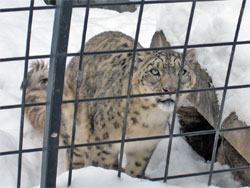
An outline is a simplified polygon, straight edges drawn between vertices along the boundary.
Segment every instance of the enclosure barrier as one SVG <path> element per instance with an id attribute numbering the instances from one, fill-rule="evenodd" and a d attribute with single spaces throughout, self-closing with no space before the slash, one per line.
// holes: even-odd
<path id="1" fill-rule="evenodd" d="M 220 170 L 214 170 L 214 166 L 216 155 L 216 150 L 220 133 L 242 130 L 248 131 L 250 127 L 242 127 L 222 129 L 222 117 L 226 96 L 228 90 L 237 89 L 250 88 L 250 84 L 240 85 L 228 86 L 236 45 L 250 44 L 250 41 L 238 41 L 238 36 L 246 2 L 246 0 L 242 0 L 242 6 L 239 15 L 238 22 L 233 42 L 188 45 L 194 12 L 197 3 L 203 2 L 212 0 L 161 0 L 149 1 L 141 0 L 129 2 L 123 2 L 97 3 L 92 3 L 89 0 L 86 4 L 76 5 L 71 1 L 57 0 L 57 6 L 34 6 L 34 0 L 30 0 L 30 7 L 8 8 L 0 9 L 0 13 L 6 12 L 23 11 L 29 11 L 28 30 L 26 44 L 26 53 L 24 57 L 1 58 L 0 63 L 21 60 L 25 60 L 22 99 L 21 104 L 0 106 L 0 110 L 9 109 L 21 108 L 21 113 L 19 143 L 19 150 L 0 152 L 0 156 L 18 154 L 17 188 L 21 186 L 22 154 L 26 153 L 43 151 L 41 182 L 41 187 L 56 187 L 57 161 L 58 149 L 70 149 L 72 160 L 74 148 L 119 143 L 121 144 L 120 157 L 118 172 L 118 177 L 121 177 L 121 165 L 123 160 L 124 146 L 127 142 L 135 142 L 149 140 L 169 138 L 166 160 L 165 173 L 163 177 L 153 178 L 150 180 L 155 181 L 162 180 L 165 182 L 170 179 L 209 175 L 208 181 L 208 185 L 211 185 L 212 178 L 213 174 L 233 171 L 237 171 L 250 169 L 250 166 Z M 179 74 L 178 86 L 176 92 L 166 93 L 156 93 L 136 95 L 131 94 L 133 71 L 136 56 L 136 52 L 143 51 L 177 49 L 183 49 L 183 58 L 180 71 L 183 70 L 185 56 L 188 48 L 216 47 L 217 46 L 232 46 L 231 54 L 224 86 L 220 87 L 188 90 L 180 90 L 182 74 Z M 89 9 L 92 7 L 105 6 L 110 6 L 112 5 L 138 5 L 139 11 L 138 19 L 136 28 L 135 41 L 133 49 L 128 50 L 84 52 L 88 22 Z M 89 98 L 79 99 L 80 79 L 84 70 L 82 70 L 82 60 L 84 56 L 96 54 L 126 53 L 132 51 L 132 63 L 130 69 L 128 88 L 126 96 L 110 96 L 99 98 Z M 185 42 L 183 46 L 176 46 L 160 48 L 149 48 L 137 49 L 137 46 L 140 30 L 144 5 L 149 4 L 181 3 L 188 2 L 192 4 L 191 8 Z M 104 142 L 89 143 L 81 144 L 74 144 L 74 139 L 78 105 L 79 102 L 84 102 L 108 100 L 116 100 L 119 99 L 126 99 L 126 105 L 125 116 L 123 124 L 123 130 L 121 139 Z M 166 94 L 175 94 L 176 98 L 169 135 L 129 139 L 125 139 L 126 134 L 127 118 L 130 100 L 133 98 L 153 96 Z M 174 134 L 174 127 L 176 116 L 178 100 L 181 93 L 191 93 L 217 91 L 223 91 L 222 101 L 221 101 L 218 121 L 214 130 L 199 131 L 186 133 Z M 210 170 L 206 172 L 184 174 L 173 176 L 168 176 L 172 142 L 174 137 L 180 137 L 213 134 L 215 133 L 215 137 Z M 50 58 L 50 61 L 47 103 L 25 104 L 26 89 L 26 82 L 29 60 L 42 58 Z M 32 32 L 32 26 L 33 12 L 48 9 L 55 9 L 55 13 L 53 35 L 51 49 L 51 54 L 29 56 L 30 46 L 30 40 Z M 41 105 L 46 105 L 46 124 L 44 134 L 44 143 L 43 148 L 27 149 L 23 149 L 23 139 L 24 117 L 25 108 L 31 106 L 38 106 Z M 79 53 L 67 53 L 68 42 L 72 8 L 86 7 L 82 38 L 81 49 Z M 75 100 L 62 101 L 62 98 L 66 60 L 67 57 L 79 55 L 80 59 Z M 65 103 L 74 103 L 75 106 L 72 133 L 73 133 L 71 145 L 65 146 L 59 146 L 59 137 L 61 105 Z M 68 183 L 70 186 L 72 177 L 72 164 L 70 164 Z"/>

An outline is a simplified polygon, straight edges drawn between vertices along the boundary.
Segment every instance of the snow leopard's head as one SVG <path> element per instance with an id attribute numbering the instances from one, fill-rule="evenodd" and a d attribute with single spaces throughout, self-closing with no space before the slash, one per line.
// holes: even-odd
<path id="1" fill-rule="evenodd" d="M 26 88 L 29 89 L 36 88 L 45 89 L 47 88 L 48 78 L 48 64 L 43 60 L 38 60 L 33 62 L 32 61 L 29 72 L 27 73 L 26 84 Z M 23 84 L 22 82 L 21 89 L 23 89 Z"/>
<path id="2" fill-rule="evenodd" d="M 134 78 L 133 83 L 137 85 L 137 89 L 138 93 L 142 94 L 147 93 L 156 93 L 169 92 L 172 94 L 154 96 L 152 97 L 145 97 L 146 101 L 150 101 L 151 103 L 156 104 L 163 109 L 168 109 L 174 105 L 176 98 L 175 92 L 178 85 L 179 75 L 180 73 L 182 77 L 180 90 L 189 90 L 195 85 L 196 81 L 196 76 L 193 70 L 193 65 L 196 61 L 195 54 L 195 50 L 187 50 L 186 57 L 184 63 L 184 67 L 182 73 L 180 70 L 183 54 L 170 50 L 166 50 L 162 51 L 155 51 L 148 53 L 147 51 L 147 57 L 144 61 L 140 63 L 139 67 L 135 73 L 136 76 Z M 161 47 L 165 44 L 170 44 L 165 40 L 154 37 L 151 43 L 151 47 Z M 186 95 L 187 94 L 181 94 L 178 102 L 182 102 Z M 165 37 L 162 31 L 163 36 Z"/>

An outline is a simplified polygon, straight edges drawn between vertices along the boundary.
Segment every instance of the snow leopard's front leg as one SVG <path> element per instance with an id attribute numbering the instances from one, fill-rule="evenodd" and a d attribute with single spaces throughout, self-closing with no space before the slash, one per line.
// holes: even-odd
<path id="1" fill-rule="evenodd" d="M 129 150 L 127 151 L 126 150 L 127 162 L 125 169 L 125 172 L 130 175 L 136 177 L 144 178 L 145 176 L 145 171 L 151 157 L 155 149 L 158 142 L 159 141 L 142 141 L 144 142 L 131 143 L 127 144 L 129 145 L 128 148 L 130 148 L 131 147 L 133 151 L 129 151 L 131 149 L 127 149 Z M 134 146 L 131 145 L 134 144 Z M 136 149 L 133 148 L 136 147 Z"/>
<path id="2" fill-rule="evenodd" d="M 42 105 L 26 107 L 25 110 L 25 114 L 28 119 L 33 127 L 40 132 L 43 133 L 45 125 L 46 107 L 46 105 Z M 46 97 L 47 93 L 46 90 L 37 88 L 34 89 L 29 91 L 28 91 L 26 95 L 26 104 L 40 103 L 44 103 L 46 102 Z"/>

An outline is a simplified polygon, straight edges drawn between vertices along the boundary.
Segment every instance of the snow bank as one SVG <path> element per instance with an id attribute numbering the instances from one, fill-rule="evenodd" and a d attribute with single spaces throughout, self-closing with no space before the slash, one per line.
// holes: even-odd
<path id="1" fill-rule="evenodd" d="M 240 3 L 235 1 L 201 3 L 197 4 L 190 41 L 191 44 L 209 42 L 232 41 Z M 145 5 L 139 41 L 143 46 L 148 47 L 152 36 L 156 29 L 163 29 L 172 45 L 183 44 L 190 8 L 190 3 L 179 3 L 177 4 L 155 5 Z M 0 33 L 0 58 L 24 56 L 25 52 L 28 12 L 10 12 L 8 13 L 0 13 L 0 25 L 2 25 Z M 74 170 L 72 186 L 91 187 L 150 187 L 167 187 L 162 183 L 136 179 L 123 175 L 120 181 L 116 176 L 116 172 L 99 168 L 89 167 L 78 170 Z M 138 11 L 134 13 L 120 13 L 113 11 L 91 8 L 87 33 L 87 39 L 103 31 L 114 30 L 123 32 L 133 37 L 135 33 Z M 21 93 L 19 89 L 23 76 L 23 61 L 0 62 L 0 106 L 21 103 Z M 182 138 L 175 138 L 173 143 L 170 170 L 170 175 L 175 175 L 194 172 L 209 171 L 209 164 L 199 157 Z M 54 10 L 40 10 L 34 12 L 34 21 L 32 27 L 31 45 L 30 54 L 35 55 L 50 54 L 50 48 Z M 199 62 L 212 75 L 215 86 L 223 86 L 230 51 L 230 47 L 197 49 Z M 20 114 L 20 109 L 0 110 L 0 152 L 18 149 Z M 40 181 L 41 151 L 33 153 L 23 154 L 22 181 L 22 187 L 28 187 L 38 185 Z M 229 85 L 240 84 L 249 84 L 249 66 L 246 61 L 249 60 L 249 46 L 237 46 L 235 60 Z M 229 91 L 226 104 L 226 113 L 235 110 L 241 119 L 249 123 L 248 114 L 249 110 L 248 89 Z M 17 161 L 17 155 L 9 155 L 0 157 L 0 178 L 1 176 L 0 187 L 16 187 Z M 69 52 L 77 52 L 80 48 L 82 27 L 85 9 L 78 8 L 73 10 L 69 44 Z M 166 139 L 161 141 L 150 162 L 146 172 L 147 176 L 156 177 L 163 176 L 168 140 Z M 42 137 L 25 120 L 24 139 L 24 148 L 42 147 Z M 185 187 L 207 187 L 208 176 L 195 177 L 173 180 L 169 180 L 169 185 Z M 213 184 L 219 186 L 229 186 L 234 187 L 240 185 L 233 180 L 230 173 L 216 174 L 213 179 Z M 246 18 L 250 13 L 250 5 L 247 1 L 246 13 L 240 34 L 240 40 L 249 40 L 248 36 L 250 24 Z M 0 8 L 29 6 L 29 0 L 0 1 Z M 59 166 L 58 175 L 65 171 L 64 166 L 64 149 L 59 156 Z M 58 187 L 66 187 L 66 181 L 67 171 L 58 178 Z M 219 169 L 229 168 L 216 163 L 214 168 Z M 44 5 L 43 0 L 37 0 L 34 5 Z M 177 124 L 175 132 L 179 132 Z"/>
<path id="2" fill-rule="evenodd" d="M 125 174 L 122 174 L 122 178 L 120 180 L 117 176 L 117 171 L 111 170 L 106 170 L 101 168 L 93 167 L 86 167 L 86 168 L 78 170 L 74 170 L 73 173 L 74 174 L 71 187 L 74 188 L 80 187 L 107 188 L 126 188 L 130 187 L 137 188 L 149 188 L 153 187 L 162 188 L 178 188 L 175 186 L 165 185 L 165 184 L 158 182 L 152 182 L 135 178 L 133 178 Z M 57 183 L 57 187 L 61 188 L 66 187 L 67 183 L 68 174 L 66 171 L 65 173 L 58 177 Z"/>

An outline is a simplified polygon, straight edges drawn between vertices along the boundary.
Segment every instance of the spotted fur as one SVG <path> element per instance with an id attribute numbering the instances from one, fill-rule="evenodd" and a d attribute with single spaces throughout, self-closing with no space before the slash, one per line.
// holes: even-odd
<path id="1" fill-rule="evenodd" d="M 192 71 L 193 62 L 195 62 L 195 54 L 194 50 L 188 51 L 186 56 L 184 69 L 183 73 L 179 73 L 182 58 L 182 54 L 171 50 L 163 51 L 137 52 L 135 60 L 134 72 L 132 80 L 132 95 L 150 93 L 173 92 L 177 89 L 178 75 L 182 74 L 181 89 L 185 90 L 190 89 L 194 86 L 196 80 L 195 75 Z M 132 61 L 132 53 L 127 53 L 104 54 L 94 55 L 87 55 L 83 57 L 83 71 L 79 96 L 81 98 L 95 98 L 115 96 L 126 96 L 128 88 L 129 73 Z M 85 102 L 80 102 L 77 117 L 75 144 L 102 142 L 121 139 L 126 102 L 125 99 Z M 130 99 L 129 112 L 127 119 L 127 126 L 126 139 L 151 136 L 155 136 L 164 134 L 168 119 L 172 111 L 175 98 L 174 94 L 161 95 L 157 96 L 134 98 Z M 120 144 L 108 144 L 102 145 L 75 148 L 73 158 L 73 168 L 80 168 L 91 165 L 106 168 L 118 169 L 118 156 L 120 149 Z M 151 141 L 134 142 L 125 144 L 125 152 L 127 156 L 127 163 L 125 168 L 125 172 L 132 176 L 142 177 L 152 154 L 159 140 L 149 140 Z M 120 32 L 104 32 L 94 37 L 87 42 L 85 48 L 85 52 L 113 50 L 132 49 L 135 41 L 130 37 Z M 74 99 L 79 62 L 80 58 L 77 56 L 72 59 L 67 68 L 65 79 L 63 100 Z M 61 133 L 60 144 L 67 145 L 71 143 L 71 137 L 74 107 L 74 104 L 63 104 L 62 109 Z M 26 115 L 30 120 L 34 127 L 42 131 L 44 126 L 45 107 L 27 107 Z M 41 87 L 38 93 L 35 85 L 34 89 L 30 89 L 27 94 L 27 102 L 45 101 L 46 97 L 46 91 Z M 153 37 L 151 47 L 162 47 L 162 44 L 168 44 L 165 38 L 164 33 L 156 33 L 155 35 L 164 35 Z M 180 95 L 180 102 L 184 101 L 185 95 Z M 66 160 L 69 166 L 69 151 L 68 150 Z M 136 48 L 143 48 L 140 44 Z"/>

